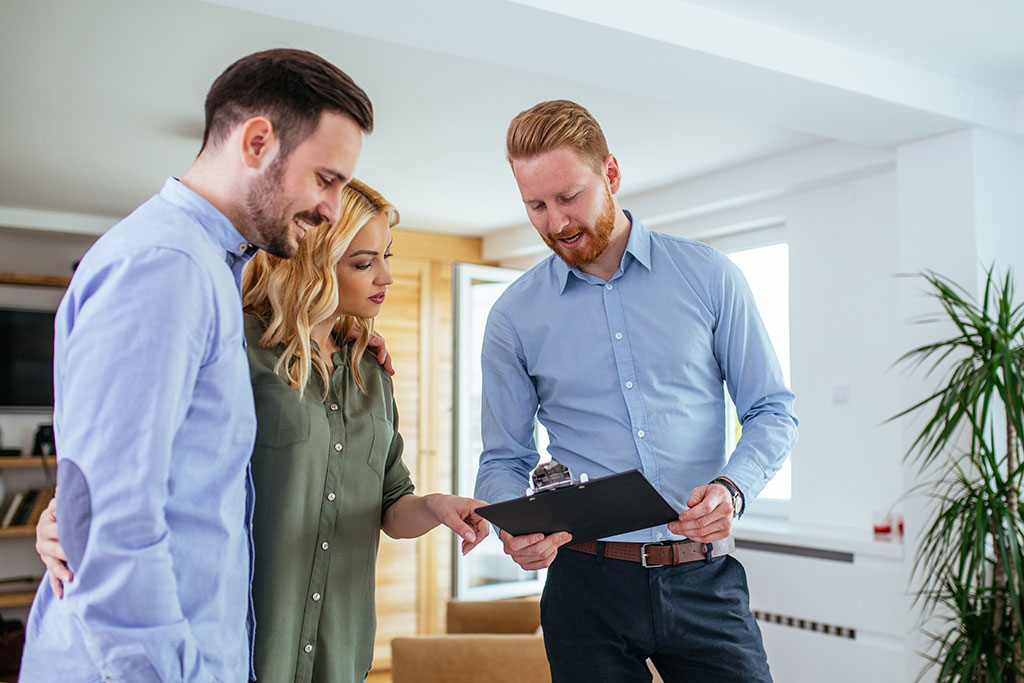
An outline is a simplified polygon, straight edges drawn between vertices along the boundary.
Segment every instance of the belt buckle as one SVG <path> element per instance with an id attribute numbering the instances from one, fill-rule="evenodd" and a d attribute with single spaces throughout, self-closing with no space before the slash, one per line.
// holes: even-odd
<path id="1" fill-rule="evenodd" d="M 644 568 L 655 568 L 669 565 L 664 564 L 649 564 L 647 560 L 647 548 L 650 546 L 665 546 L 667 542 L 654 542 L 650 543 L 645 543 L 641 545 L 641 563 Z"/>

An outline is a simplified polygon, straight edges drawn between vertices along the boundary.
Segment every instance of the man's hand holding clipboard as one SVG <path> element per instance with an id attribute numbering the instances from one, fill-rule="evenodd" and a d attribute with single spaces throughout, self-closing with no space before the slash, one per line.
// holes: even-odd
<path id="1" fill-rule="evenodd" d="M 578 543 L 680 520 L 680 516 L 636 469 L 626 472 L 596 479 L 573 482 L 566 471 L 563 480 L 549 486 L 541 486 L 524 497 L 480 508 L 476 512 L 500 528 L 505 552 L 527 571 L 548 567 L 556 556 L 558 548 L 570 542 Z M 542 476 L 562 466 L 556 465 L 541 472 Z"/>

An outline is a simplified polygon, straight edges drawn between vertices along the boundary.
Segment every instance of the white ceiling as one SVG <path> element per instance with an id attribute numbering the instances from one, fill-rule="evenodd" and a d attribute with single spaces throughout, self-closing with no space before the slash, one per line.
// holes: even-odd
<path id="1" fill-rule="evenodd" d="M 524 216 L 502 149 L 506 124 L 517 112 L 541 100 L 562 97 L 579 101 L 597 115 L 624 170 L 624 195 L 646 191 L 729 167 L 831 140 L 879 148 L 965 126 L 980 125 L 1019 135 L 1021 94 L 1024 89 L 1024 6 L 1015 0 L 860 0 L 856 3 L 791 0 L 379 0 L 371 3 L 330 0 L 179 0 L 173 3 L 150 0 L 0 0 L 0 117 L 0 223 L 23 223 L 60 229 L 62 220 L 93 226 L 104 222 L 40 211 L 120 218 L 158 189 L 165 177 L 184 173 L 199 148 L 204 92 L 219 72 L 238 56 L 274 46 L 300 47 L 320 53 L 351 74 L 369 92 L 376 109 L 376 130 L 367 140 L 357 173 L 392 199 L 403 214 L 403 227 L 480 235 L 523 222 Z"/>

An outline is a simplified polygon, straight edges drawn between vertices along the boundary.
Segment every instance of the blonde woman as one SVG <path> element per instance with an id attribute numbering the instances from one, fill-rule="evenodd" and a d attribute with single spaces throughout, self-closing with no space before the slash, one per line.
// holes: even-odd
<path id="1" fill-rule="evenodd" d="M 466 553 L 488 534 L 487 524 L 472 511 L 483 502 L 442 494 L 416 495 L 404 463 L 391 377 L 366 349 L 373 326 L 392 280 L 389 264 L 392 227 L 399 222 L 398 211 L 376 191 L 355 179 L 344 191 L 339 223 L 310 229 L 291 260 L 260 252 L 247 266 L 243 279 L 243 305 L 246 312 L 246 335 L 258 425 L 251 467 L 256 493 L 253 528 L 255 555 L 252 594 L 255 611 L 255 672 L 260 681 L 313 681 L 331 683 L 363 681 L 371 665 L 375 627 L 374 570 L 380 530 L 395 538 L 416 537 L 443 523 L 462 537 L 462 550 Z M 40 523 L 38 549 L 49 567 L 58 561 L 55 527 Z"/>

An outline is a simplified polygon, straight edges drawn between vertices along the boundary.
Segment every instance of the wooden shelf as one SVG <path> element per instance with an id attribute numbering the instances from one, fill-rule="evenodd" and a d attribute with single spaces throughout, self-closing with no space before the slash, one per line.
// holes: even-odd
<path id="1" fill-rule="evenodd" d="M 0 528 L 0 538 L 31 537 L 35 536 L 35 525 L 19 525 L 17 526 L 11 526 L 4 528 Z"/>
<path id="2" fill-rule="evenodd" d="M 65 276 L 32 274 L 24 273 L 4 272 L 0 271 L 0 284 L 33 286 L 42 287 L 66 288 L 70 282 L 70 277 Z"/>
<path id="3" fill-rule="evenodd" d="M 44 466 L 51 467 L 56 467 L 56 456 L 9 456 L 7 457 L 0 457 L 0 469 L 36 468 L 40 468 Z"/>
<path id="4" fill-rule="evenodd" d="M 31 606 L 36 592 L 35 588 L 30 589 L 5 591 L 0 591 L 0 608 L 5 608 L 26 607 Z"/>

